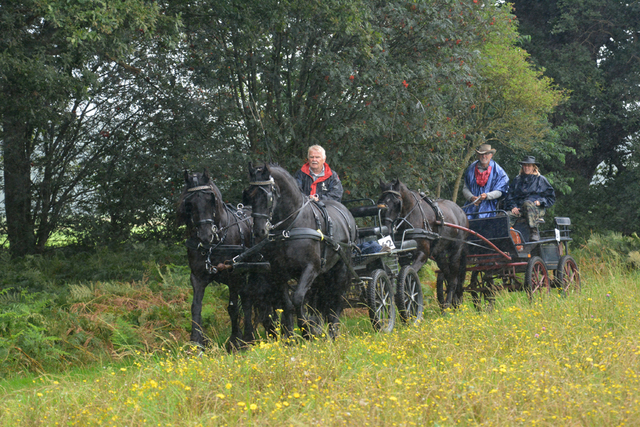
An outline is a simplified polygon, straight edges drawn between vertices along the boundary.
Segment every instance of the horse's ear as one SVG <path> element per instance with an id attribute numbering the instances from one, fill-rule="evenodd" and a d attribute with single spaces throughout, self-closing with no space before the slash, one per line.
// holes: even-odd
<path id="1" fill-rule="evenodd" d="M 189 173 L 185 168 L 184 173 L 185 184 L 188 185 L 189 185 Z"/>
<path id="2" fill-rule="evenodd" d="M 250 160 L 248 163 L 248 167 L 249 181 L 255 181 L 255 169 L 252 162 Z"/>
<path id="3" fill-rule="evenodd" d="M 399 189 L 401 185 L 401 184 L 398 178 L 395 178 L 395 181 L 393 183 L 393 187 L 397 189 Z"/>
<path id="4" fill-rule="evenodd" d="M 203 171 L 203 180 L 205 184 L 209 182 L 210 180 L 210 173 L 208 169 L 208 168 L 205 167 Z"/>
<path id="5" fill-rule="evenodd" d="M 176 219 L 177 221 L 177 225 L 179 226 L 183 224 L 186 224 L 186 209 L 184 201 L 184 197 L 179 202 L 177 210 L 177 215 Z"/>
<path id="6" fill-rule="evenodd" d="M 242 204 L 246 206 L 250 206 L 251 205 L 251 201 L 249 195 L 249 189 L 247 188 L 248 189 L 244 189 L 242 195 Z"/>

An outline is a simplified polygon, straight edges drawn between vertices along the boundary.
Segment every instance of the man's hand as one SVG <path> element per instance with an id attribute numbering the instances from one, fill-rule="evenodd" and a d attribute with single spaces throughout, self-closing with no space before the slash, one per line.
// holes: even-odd
<path id="1" fill-rule="evenodd" d="M 310 195 L 309 197 L 311 200 L 318 201 L 319 199 L 317 194 L 313 194 L 315 195 Z"/>
<path id="2" fill-rule="evenodd" d="M 477 206 L 483 201 L 486 200 L 487 196 L 487 194 L 485 193 L 483 193 L 479 196 L 474 198 L 473 200 L 473 204 Z"/>
<path id="3" fill-rule="evenodd" d="M 515 207 L 510 211 L 515 215 L 519 215 L 520 213 L 520 212 L 519 208 Z"/>

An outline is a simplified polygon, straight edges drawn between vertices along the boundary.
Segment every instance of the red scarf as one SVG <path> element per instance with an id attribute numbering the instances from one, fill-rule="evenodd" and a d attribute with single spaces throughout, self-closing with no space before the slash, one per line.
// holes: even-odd
<path id="1" fill-rule="evenodd" d="M 486 170 L 482 172 L 478 169 L 478 165 L 476 165 L 475 172 L 475 178 L 476 182 L 479 187 L 484 187 L 487 183 L 492 169 L 490 165 L 489 166 Z"/>

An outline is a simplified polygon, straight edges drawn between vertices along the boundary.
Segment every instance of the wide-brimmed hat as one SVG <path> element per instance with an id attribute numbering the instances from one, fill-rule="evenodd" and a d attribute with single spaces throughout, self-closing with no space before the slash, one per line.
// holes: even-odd
<path id="1" fill-rule="evenodd" d="M 519 162 L 522 165 L 526 164 L 530 164 L 539 165 L 539 163 L 537 163 L 534 156 L 526 156 L 524 160 Z"/>
<path id="2" fill-rule="evenodd" d="M 481 146 L 476 149 L 476 153 L 479 154 L 485 154 L 489 153 L 491 154 L 495 154 L 496 150 L 491 148 L 491 145 L 489 144 L 482 144 Z"/>

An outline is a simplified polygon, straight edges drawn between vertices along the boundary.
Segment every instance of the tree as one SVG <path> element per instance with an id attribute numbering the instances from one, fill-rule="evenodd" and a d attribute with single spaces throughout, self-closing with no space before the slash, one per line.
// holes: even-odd
<path id="1" fill-rule="evenodd" d="M 475 149 L 484 142 L 496 143 L 515 152 L 530 151 L 541 144 L 551 129 L 548 117 L 565 98 L 565 94 L 554 87 L 551 79 L 535 68 L 528 62 L 529 54 L 518 46 L 520 42 L 515 15 L 510 14 L 510 7 L 506 5 L 486 12 L 492 14 L 492 31 L 477 45 L 481 52 L 478 68 L 480 76 L 474 90 L 474 103 L 464 112 L 458 115 L 458 120 L 466 135 L 463 154 L 453 191 L 453 200 L 456 200 L 465 168 L 475 153 Z M 563 147 L 547 143 L 541 153 L 547 156 L 564 155 Z"/>
<path id="2" fill-rule="evenodd" d="M 571 93 L 570 101 L 557 109 L 551 120 L 563 143 L 575 151 L 567 157 L 566 165 L 549 164 L 573 181 L 573 197 L 558 201 L 567 213 L 578 219 L 577 224 L 585 230 L 621 227 L 608 220 L 617 216 L 623 207 L 610 201 L 617 200 L 625 206 L 636 196 L 628 190 L 628 177 L 635 176 L 638 165 L 636 161 L 640 140 L 640 44 L 638 40 L 640 33 L 640 3 L 636 1 L 592 1 L 558 0 L 541 2 L 514 1 L 520 24 L 521 33 L 530 36 L 530 41 L 525 45 L 535 63 L 544 68 L 557 84 Z M 625 218 L 625 229 L 640 227 L 638 211 Z M 603 210 L 600 189 L 605 187 L 609 209 Z"/>
<path id="3" fill-rule="evenodd" d="M 154 30 L 160 16 L 159 5 L 141 0 L 122 0 L 107 2 L 26 1 L 4 3 L 0 9 L 0 92 L 0 118 L 2 126 L 3 169 L 7 231 L 12 256 L 20 256 L 41 250 L 70 201 L 83 193 L 77 186 L 87 175 L 88 165 L 100 162 L 105 145 L 100 143 L 90 152 L 87 147 L 97 141 L 82 140 L 78 143 L 79 123 L 92 107 L 85 103 L 88 94 L 101 84 L 96 73 L 104 63 L 115 62 L 127 69 L 122 60 L 135 44 L 135 39 Z"/>
<path id="4" fill-rule="evenodd" d="M 222 150 L 231 141 L 255 159 L 276 161 L 293 171 L 300 166 L 309 145 L 319 143 L 327 148 L 332 166 L 340 173 L 348 192 L 365 196 L 374 192 L 377 178 L 401 176 L 418 185 L 426 185 L 432 176 L 440 176 L 450 163 L 453 142 L 463 140 L 451 123 L 452 113 L 471 104 L 469 82 L 478 77 L 472 66 L 479 38 L 489 31 L 490 23 L 481 4 L 448 0 L 403 1 L 390 3 L 362 0 L 353 2 L 292 0 L 288 1 L 174 3 L 175 11 L 183 15 L 189 49 L 184 61 L 194 85 L 207 94 L 206 110 L 217 128 L 207 141 L 212 150 Z M 230 167 L 217 160 L 221 171 Z"/>

